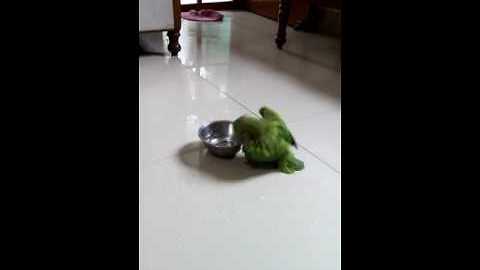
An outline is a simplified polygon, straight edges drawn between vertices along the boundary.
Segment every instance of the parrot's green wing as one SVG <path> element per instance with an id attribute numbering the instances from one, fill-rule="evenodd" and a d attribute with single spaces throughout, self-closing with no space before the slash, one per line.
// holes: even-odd
<path id="1" fill-rule="evenodd" d="M 283 124 L 280 132 L 281 136 L 296 148 L 297 148 L 297 144 L 295 139 L 288 128 L 287 128 L 285 124 Z"/>
<path id="2" fill-rule="evenodd" d="M 274 121 L 279 123 L 279 134 L 282 138 L 288 142 L 296 148 L 297 148 L 297 144 L 296 141 L 291 132 L 287 127 L 285 123 L 278 113 L 267 107 L 262 107 L 259 111 L 260 115 L 265 119 L 270 121 Z"/>

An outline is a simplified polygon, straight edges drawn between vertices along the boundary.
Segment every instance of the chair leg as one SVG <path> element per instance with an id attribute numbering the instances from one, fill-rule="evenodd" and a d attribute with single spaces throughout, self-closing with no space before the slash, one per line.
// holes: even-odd
<path id="1" fill-rule="evenodd" d="M 278 49 L 282 49 L 282 48 L 286 41 L 286 32 L 289 14 L 290 12 L 290 0 L 280 0 L 279 2 L 278 23 L 278 28 L 277 35 L 275 40 Z"/>
<path id="2" fill-rule="evenodd" d="M 178 40 L 179 40 L 179 38 L 180 34 L 178 30 L 171 30 L 173 31 L 168 31 L 167 35 L 169 39 L 168 50 L 171 52 L 172 56 L 177 56 L 179 51 L 181 50 L 181 47 Z"/>

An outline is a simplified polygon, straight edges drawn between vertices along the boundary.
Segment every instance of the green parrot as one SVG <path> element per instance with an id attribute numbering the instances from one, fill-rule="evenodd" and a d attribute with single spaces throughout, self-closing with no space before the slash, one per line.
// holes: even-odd
<path id="1" fill-rule="evenodd" d="M 286 125 L 278 113 L 267 107 L 263 107 L 258 111 L 262 117 L 260 120 L 254 117 L 246 116 L 242 116 L 235 120 L 233 124 L 234 128 L 234 133 L 241 142 L 243 151 L 247 160 L 254 165 L 260 166 L 269 164 L 274 166 L 284 173 L 290 174 L 296 171 L 303 170 L 304 166 L 303 161 L 297 159 L 291 151 L 290 146 L 298 147 L 296 142 Z"/>

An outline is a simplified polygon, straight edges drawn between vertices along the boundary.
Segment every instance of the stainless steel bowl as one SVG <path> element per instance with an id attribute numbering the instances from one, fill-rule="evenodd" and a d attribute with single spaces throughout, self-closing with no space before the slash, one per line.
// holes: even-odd
<path id="1" fill-rule="evenodd" d="M 198 134 L 201 140 L 212 154 L 218 157 L 225 158 L 233 158 L 240 149 L 241 145 L 238 139 L 234 136 L 233 123 L 230 121 L 214 121 L 200 128 Z"/>

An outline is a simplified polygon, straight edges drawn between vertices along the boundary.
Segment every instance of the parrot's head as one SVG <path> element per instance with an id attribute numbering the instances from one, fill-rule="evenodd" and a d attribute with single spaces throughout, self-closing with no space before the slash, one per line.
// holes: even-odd
<path id="1" fill-rule="evenodd" d="M 248 121 L 250 121 L 250 119 L 246 116 L 241 116 L 233 122 L 234 133 L 237 138 L 239 139 L 242 144 L 245 144 L 249 139 L 251 137 L 249 132 L 248 131 Z"/>
<path id="2" fill-rule="evenodd" d="M 268 118 L 277 116 L 276 112 L 269 108 L 265 106 L 261 107 L 259 111 L 260 115 L 264 118 Z"/>

